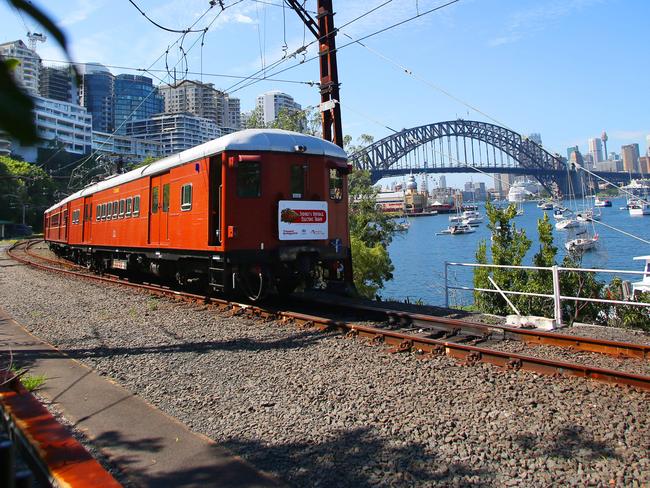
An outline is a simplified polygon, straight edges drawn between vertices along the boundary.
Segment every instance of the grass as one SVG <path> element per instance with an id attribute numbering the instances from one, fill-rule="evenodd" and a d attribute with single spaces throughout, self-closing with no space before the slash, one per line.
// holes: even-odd
<path id="1" fill-rule="evenodd" d="M 26 370 L 22 368 L 12 367 L 11 370 L 16 376 L 20 376 L 20 380 L 22 384 L 28 391 L 32 392 L 41 387 L 45 383 L 46 379 L 46 375 L 32 375 L 28 374 Z"/>

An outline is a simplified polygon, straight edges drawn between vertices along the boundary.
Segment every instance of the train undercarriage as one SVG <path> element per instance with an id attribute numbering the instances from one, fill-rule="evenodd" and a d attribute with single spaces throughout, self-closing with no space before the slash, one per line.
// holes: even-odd
<path id="1" fill-rule="evenodd" d="M 148 280 L 152 279 L 187 290 L 197 290 L 226 295 L 243 295 L 253 301 L 261 301 L 270 294 L 285 296 L 298 289 L 326 289 L 332 293 L 349 294 L 353 293 L 350 264 L 351 258 L 349 249 L 343 249 L 338 252 L 313 246 L 292 246 L 266 251 L 240 251 L 221 253 L 142 249 L 120 249 L 74 246 L 50 242 L 50 248 L 56 255 L 101 274 L 109 272 L 127 276 L 132 280 Z"/>

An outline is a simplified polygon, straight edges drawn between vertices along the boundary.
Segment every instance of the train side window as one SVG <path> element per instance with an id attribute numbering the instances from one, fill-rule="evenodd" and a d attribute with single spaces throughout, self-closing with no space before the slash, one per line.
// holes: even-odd
<path id="1" fill-rule="evenodd" d="M 163 196 L 162 207 L 162 212 L 168 212 L 169 210 L 170 196 L 170 187 L 169 183 L 163 185 L 163 193 L 162 198 Z"/>
<path id="2" fill-rule="evenodd" d="M 157 187 L 153 187 L 152 191 L 151 204 L 151 213 L 153 213 L 154 214 L 158 212 L 159 204 L 159 187 L 155 186 Z"/>
<path id="3" fill-rule="evenodd" d="M 303 198 L 305 191 L 305 179 L 306 165 L 291 165 L 290 184 L 290 190 L 292 198 L 296 199 Z"/>
<path id="4" fill-rule="evenodd" d="M 130 197 L 126 199 L 125 217 L 129 217 L 131 216 L 132 204 L 132 197 Z"/>
<path id="5" fill-rule="evenodd" d="M 135 196 L 133 202 L 133 216 L 135 217 L 139 216 L 140 210 L 140 196 L 138 195 L 139 196 Z"/>
<path id="6" fill-rule="evenodd" d="M 72 216 L 72 224 L 79 224 L 79 222 L 80 210 L 74 210 Z"/>
<path id="7" fill-rule="evenodd" d="M 112 205 L 113 205 L 113 217 L 115 220 L 118 216 L 118 201 L 114 201 Z"/>
<path id="8" fill-rule="evenodd" d="M 239 162 L 237 169 L 237 193 L 239 197 L 246 198 L 255 198 L 261 196 L 261 170 L 259 162 Z"/>
<path id="9" fill-rule="evenodd" d="M 105 204 L 101 204 L 100 209 L 100 220 L 105 220 Z"/>
<path id="10" fill-rule="evenodd" d="M 181 187 L 181 211 L 190 211 L 192 207 L 192 184 L 186 184 Z"/>
<path id="11" fill-rule="evenodd" d="M 339 170 L 335 169 L 329 169 L 329 183 L 330 197 L 332 200 L 339 201 L 343 198 L 343 178 L 340 174 Z"/>
<path id="12" fill-rule="evenodd" d="M 125 200 L 123 199 L 122 198 L 119 202 L 119 217 L 122 218 L 124 217 L 125 209 Z"/>
<path id="13" fill-rule="evenodd" d="M 96 221 L 99 221 L 100 219 L 100 217 L 101 205 L 97 204 L 99 205 L 96 205 Z"/>

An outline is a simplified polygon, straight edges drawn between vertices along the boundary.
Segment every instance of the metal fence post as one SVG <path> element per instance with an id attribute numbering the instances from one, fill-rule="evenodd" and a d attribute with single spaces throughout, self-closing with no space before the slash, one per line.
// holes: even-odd
<path id="1" fill-rule="evenodd" d="M 449 308 L 449 303 L 448 282 L 448 261 L 445 261 L 444 272 L 445 292 L 445 308 Z"/>
<path id="2" fill-rule="evenodd" d="M 557 328 L 562 327 L 562 318 L 561 299 L 561 295 L 559 275 L 559 268 L 557 265 L 553 265 L 552 268 L 553 287 L 554 309 L 554 314 L 556 326 Z"/>

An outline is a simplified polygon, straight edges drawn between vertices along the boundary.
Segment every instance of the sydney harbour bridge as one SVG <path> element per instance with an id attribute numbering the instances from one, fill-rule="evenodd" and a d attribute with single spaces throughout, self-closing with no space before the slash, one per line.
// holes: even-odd
<path id="1" fill-rule="evenodd" d="M 582 195 L 582 178 L 587 177 L 587 173 L 567 163 L 567 159 L 557 154 L 553 154 L 529 138 L 507 128 L 484 122 L 459 119 L 450 121 L 439 122 L 403 130 L 378 141 L 352 154 L 350 160 L 356 168 L 369 170 L 373 183 L 385 177 L 397 176 L 412 173 L 461 173 L 476 172 L 492 174 L 504 174 L 527 175 L 533 177 L 552 195 Z M 609 181 L 624 184 L 642 175 L 631 173 L 594 171 L 595 174 Z"/>

